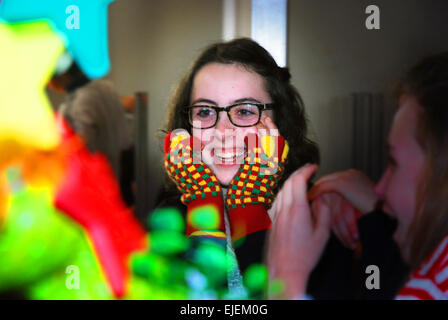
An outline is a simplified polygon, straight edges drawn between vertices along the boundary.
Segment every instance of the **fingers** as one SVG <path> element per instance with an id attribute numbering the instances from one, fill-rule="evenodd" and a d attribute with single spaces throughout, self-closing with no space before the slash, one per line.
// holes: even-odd
<path id="1" fill-rule="evenodd" d="M 317 180 L 308 195 L 310 200 L 313 200 L 325 193 L 330 192 L 335 192 L 341 195 L 357 209 L 364 213 L 368 212 L 372 210 L 377 199 L 377 197 L 374 191 L 374 184 L 365 174 L 360 171 L 352 169 L 327 175 Z"/>
<path id="2" fill-rule="evenodd" d="M 318 197 L 324 193 L 329 192 L 336 192 L 344 196 L 345 187 L 344 182 L 344 178 L 347 174 L 346 171 L 337 172 L 325 175 L 316 180 L 313 186 L 308 195 L 311 201 Z"/>
<path id="3" fill-rule="evenodd" d="M 339 217 L 332 216 L 331 221 L 331 229 L 335 236 L 345 247 L 349 247 L 349 243 L 345 243 L 344 239 L 340 231 L 339 230 L 337 222 Z"/>
<path id="4" fill-rule="evenodd" d="M 283 185 L 282 189 L 278 193 L 274 202 L 272 209 L 276 214 L 276 218 L 284 211 L 291 211 L 291 207 L 293 202 L 299 204 L 308 206 L 308 202 L 306 194 L 307 188 L 307 181 L 311 176 L 318 168 L 318 166 L 314 164 L 307 164 L 294 172 L 287 180 Z"/>
<path id="5" fill-rule="evenodd" d="M 342 214 L 338 215 L 338 220 L 333 229 L 337 229 L 338 238 L 342 243 L 345 246 L 351 249 L 354 249 L 354 240 L 345 221 L 344 216 L 345 215 Z"/>
<path id="6" fill-rule="evenodd" d="M 349 229 L 347 224 L 345 220 L 344 214 L 342 211 L 338 216 L 338 221 L 335 227 L 339 229 L 339 234 L 342 236 L 341 240 L 344 244 L 346 246 L 350 248 L 351 248 L 353 244 L 353 240 Z"/>
<path id="7" fill-rule="evenodd" d="M 308 183 L 307 183 L 310 178 L 317 170 L 318 166 L 314 164 L 307 164 L 294 173 L 293 173 L 291 181 L 294 181 L 294 188 L 296 191 L 295 193 L 297 202 L 305 204 L 308 204 L 307 191 Z"/>
<path id="8" fill-rule="evenodd" d="M 279 132 L 277 127 L 271 117 L 265 116 L 261 119 L 261 121 L 259 125 L 259 130 L 258 130 L 260 135 L 277 136 L 279 136 Z"/>
<path id="9" fill-rule="evenodd" d="M 290 224 L 292 223 L 298 226 L 304 226 L 301 228 L 307 232 L 312 232 L 313 226 L 313 219 L 310 208 L 308 200 L 306 195 L 307 187 L 307 181 L 311 176 L 317 169 L 317 165 L 306 165 L 299 170 L 293 177 L 290 182 L 291 206 L 288 211 L 290 216 L 287 223 Z M 289 201 L 284 201 L 287 202 L 289 205 Z"/>
<path id="10" fill-rule="evenodd" d="M 339 195 L 332 194 L 332 200 L 331 204 L 334 210 L 333 215 L 332 228 L 336 236 L 341 242 L 345 246 L 352 249 L 353 244 L 353 240 L 351 234 L 344 216 L 345 212 L 343 212 L 343 208 L 342 206 L 343 200 Z"/>
<path id="11" fill-rule="evenodd" d="M 336 193 L 326 193 L 313 200 L 313 202 L 326 204 L 325 205 L 329 208 L 331 217 L 331 228 L 335 235 L 343 245 L 349 248 L 354 248 L 357 242 L 357 235 L 356 216 L 353 215 L 354 209 L 343 197 Z"/>
<path id="12" fill-rule="evenodd" d="M 288 153 L 289 148 L 284 138 L 280 136 L 279 132 L 275 124 L 270 117 L 265 116 L 256 127 L 256 132 L 252 131 L 244 133 L 244 142 L 247 152 L 246 163 L 251 164 L 258 164 L 264 169 L 259 172 L 263 175 L 274 175 L 278 173 L 281 174 L 280 170 L 281 170 L 280 164 L 284 164 Z"/>
<path id="13" fill-rule="evenodd" d="M 271 208 L 268 212 L 270 216 L 272 223 L 275 224 L 278 214 L 280 211 L 280 205 L 282 196 L 282 192 L 278 192 Z"/>
<path id="14" fill-rule="evenodd" d="M 165 136 L 164 147 L 164 152 L 167 153 L 171 151 L 172 149 L 176 147 L 179 142 L 190 137 L 189 133 L 186 130 L 182 129 L 172 131 Z"/>
<path id="15" fill-rule="evenodd" d="M 342 208 L 342 215 L 344 219 L 348 229 L 350 236 L 351 247 L 356 249 L 357 242 L 359 239 L 358 229 L 357 224 L 357 220 L 358 218 L 356 210 L 351 204 L 346 201 L 343 201 Z"/>
<path id="16" fill-rule="evenodd" d="M 281 189 L 278 193 L 275 200 L 274 205 L 274 212 L 275 216 L 273 222 L 274 223 L 282 211 L 289 211 L 292 201 L 292 185 L 293 187 L 292 178 L 292 174 L 286 181 Z"/>
<path id="17" fill-rule="evenodd" d="M 322 179 L 318 179 L 308 193 L 308 197 L 310 201 L 314 200 L 315 199 L 323 194 L 331 192 L 338 192 L 338 186 L 337 181 L 335 184 L 331 177 L 328 177 L 328 178 L 324 180 Z"/>
<path id="18" fill-rule="evenodd" d="M 332 229 L 335 235 L 345 247 L 352 249 L 355 249 L 357 245 L 359 237 L 357 225 L 356 220 L 357 222 L 358 217 L 356 214 L 356 209 L 343 199 L 342 203 L 335 208 L 338 212 L 333 212 Z"/>
<path id="19" fill-rule="evenodd" d="M 308 164 L 297 170 L 291 175 L 283 185 L 282 189 L 278 192 L 272 208 L 274 216 L 273 223 L 274 225 L 279 217 L 280 216 L 287 216 L 298 210 L 302 207 L 309 208 L 308 202 L 306 194 L 307 188 L 307 182 L 313 173 L 318 169 L 318 165 L 312 165 Z M 292 207 L 294 202 L 294 208 Z"/>
<path id="20" fill-rule="evenodd" d="M 277 214 L 277 219 L 281 214 L 285 215 L 288 215 L 291 210 L 291 206 L 293 198 L 292 190 L 293 186 L 292 180 L 288 179 L 284 184 L 280 192 L 279 191 Z M 286 211 L 286 213 L 282 212 Z"/>
<path id="21" fill-rule="evenodd" d="M 316 217 L 316 223 L 313 222 L 306 194 L 308 180 L 317 169 L 318 165 L 305 165 L 290 176 L 279 193 L 273 207 L 277 212 L 269 238 L 267 255 L 270 279 L 282 279 L 286 285 L 286 294 L 291 297 L 299 293 L 304 292 L 309 274 L 316 264 L 322 252 L 329 235 L 330 217 L 328 207 L 321 207 L 317 208 L 319 212 Z"/>
<path id="22" fill-rule="evenodd" d="M 340 174 L 340 172 L 335 172 L 323 176 L 318 179 L 317 179 L 315 183 L 318 184 L 329 181 L 333 180 L 338 178 Z"/>
<path id="23" fill-rule="evenodd" d="M 330 208 L 328 206 L 325 202 L 319 199 L 313 203 L 313 213 L 315 216 L 316 223 L 315 226 L 315 231 L 314 235 L 316 242 L 320 244 L 319 248 L 323 249 L 323 245 L 328 240 L 330 232 L 331 218 Z"/>

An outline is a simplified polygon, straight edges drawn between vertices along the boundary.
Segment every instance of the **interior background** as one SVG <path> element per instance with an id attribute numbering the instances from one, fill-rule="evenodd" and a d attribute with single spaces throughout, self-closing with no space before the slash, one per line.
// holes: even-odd
<path id="1" fill-rule="evenodd" d="M 392 84 L 402 73 L 423 56 L 448 49 L 448 0 L 378 0 L 372 1 L 356 0 L 314 0 L 288 0 L 288 26 L 287 63 L 292 75 L 292 81 L 303 97 L 311 127 L 310 136 L 318 142 L 322 159 L 319 175 L 352 167 L 352 134 L 353 128 L 351 94 L 355 92 L 383 92 L 387 95 Z M 152 189 L 147 192 L 152 204 L 161 181 L 163 173 L 161 145 L 155 134 L 165 121 L 168 100 L 176 84 L 197 54 L 208 44 L 222 40 L 224 0 L 117 0 L 109 6 L 109 45 L 111 64 L 111 72 L 107 77 L 114 82 L 120 94 L 129 95 L 137 91 L 149 92 L 149 164 Z M 250 36 L 250 0 L 236 0 L 237 18 L 237 36 Z M 381 30 L 366 30 L 365 25 L 366 15 L 365 8 L 373 3 L 380 8 Z M 48 91 L 49 97 L 55 107 L 61 103 L 64 96 Z M 388 99 L 387 103 L 393 108 L 393 102 Z"/>

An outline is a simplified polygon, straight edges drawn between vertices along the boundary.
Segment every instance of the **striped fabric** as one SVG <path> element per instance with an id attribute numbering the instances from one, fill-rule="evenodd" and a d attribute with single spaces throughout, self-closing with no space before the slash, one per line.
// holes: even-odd
<path id="1" fill-rule="evenodd" d="M 284 166 L 289 149 L 287 142 L 282 136 L 267 136 L 259 137 L 254 134 L 250 134 L 245 139 L 245 144 L 247 148 L 247 155 L 229 186 L 226 203 L 230 219 L 232 238 L 234 242 L 248 235 L 261 231 L 270 229 L 271 223 L 267 210 L 271 206 L 274 196 L 273 192 L 284 172 Z"/>
<path id="2" fill-rule="evenodd" d="M 191 200 L 204 199 L 208 196 L 217 197 L 221 195 L 221 189 L 218 180 L 207 166 L 201 161 L 197 161 L 199 157 L 192 148 L 193 144 L 193 138 L 188 138 L 181 140 L 174 140 L 174 143 L 170 144 L 169 152 L 166 152 L 165 164 L 165 168 L 170 177 L 176 184 L 178 189 L 183 193 L 181 200 L 186 206 Z"/>
<path id="3" fill-rule="evenodd" d="M 448 300 L 448 236 L 447 234 L 441 242 L 426 260 L 422 266 L 415 270 L 408 281 L 398 294 L 397 299 L 402 300 Z"/>
<path id="4" fill-rule="evenodd" d="M 200 160 L 200 149 L 201 143 L 198 139 L 181 135 L 172 137 L 170 132 L 165 139 L 165 169 L 171 179 L 182 193 L 181 200 L 183 204 L 187 206 L 187 223 L 186 232 L 188 236 L 217 238 L 221 239 L 225 239 L 224 212 L 224 207 L 222 197 L 222 190 L 217 179 L 210 169 Z M 216 215 L 212 220 L 212 224 L 216 224 L 216 228 L 201 226 L 201 222 L 194 218 L 197 209 L 206 209 L 209 213 Z"/>
<path id="5" fill-rule="evenodd" d="M 277 185 L 284 171 L 284 164 L 288 150 L 288 146 L 283 137 L 262 137 L 265 139 L 254 138 L 253 146 L 250 145 L 250 137 L 245 141 L 248 149 L 248 154 L 245 159 L 238 172 L 230 184 L 226 201 L 226 205 L 228 209 L 234 209 L 238 207 L 244 208 L 249 204 L 264 204 L 269 208 L 272 202 L 274 195 L 272 191 Z"/>

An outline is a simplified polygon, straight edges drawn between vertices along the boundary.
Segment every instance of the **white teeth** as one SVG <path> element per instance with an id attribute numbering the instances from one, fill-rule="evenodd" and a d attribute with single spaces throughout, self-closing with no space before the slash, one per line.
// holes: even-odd
<path id="1" fill-rule="evenodd" d="M 233 159 L 239 157 L 244 154 L 244 151 L 241 151 L 237 153 L 232 152 L 222 153 L 218 151 L 215 150 L 215 155 L 219 158 L 223 159 L 224 160 Z"/>

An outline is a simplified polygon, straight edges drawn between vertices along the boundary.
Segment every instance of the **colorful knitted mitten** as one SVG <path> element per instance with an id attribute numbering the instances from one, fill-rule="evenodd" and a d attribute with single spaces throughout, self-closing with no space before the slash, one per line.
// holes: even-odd
<path id="1" fill-rule="evenodd" d="M 217 179 L 209 168 L 200 160 L 202 146 L 200 141 L 196 138 L 190 137 L 184 134 L 176 135 L 169 133 L 165 139 L 165 168 L 170 178 L 174 181 L 178 188 L 182 193 L 181 202 L 187 206 L 187 228 L 186 232 L 188 236 L 204 236 L 225 239 L 224 207 L 221 188 Z"/>
<path id="2" fill-rule="evenodd" d="M 259 137 L 255 134 L 250 134 L 245 139 L 245 144 L 247 148 L 247 154 L 242 165 L 229 186 L 226 202 L 226 207 L 228 210 L 232 233 L 232 240 L 235 241 L 247 235 L 254 233 L 258 231 L 270 229 L 271 223 L 267 210 L 271 205 L 274 196 L 273 191 L 277 185 L 284 171 L 284 166 L 289 148 L 285 139 L 280 136 L 265 136 Z"/>

